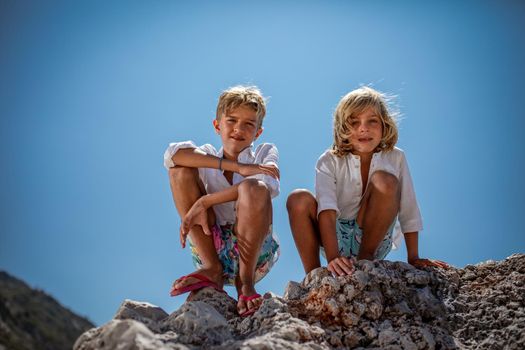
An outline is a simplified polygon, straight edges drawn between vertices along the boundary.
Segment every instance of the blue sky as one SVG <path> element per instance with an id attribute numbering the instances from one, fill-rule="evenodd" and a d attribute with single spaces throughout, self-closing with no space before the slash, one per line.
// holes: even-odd
<path id="1" fill-rule="evenodd" d="M 285 207 L 286 195 L 296 187 L 313 189 L 315 161 L 331 143 L 332 112 L 341 96 L 364 83 L 397 96 L 396 104 L 402 113 L 399 145 L 407 154 L 426 228 L 420 235 L 420 256 L 438 258 L 458 266 L 525 252 L 525 233 L 523 227 L 525 188 L 522 181 L 525 165 L 524 148 L 525 45 L 524 36 L 525 6 L 518 1 L 363 2 L 357 1 L 178 2 L 174 1 L 112 2 L 93 1 L 52 3 L 2 0 L 0 6 L 0 267 L 56 297 L 60 302 L 99 325 L 109 321 L 124 298 L 149 301 L 172 313 L 185 299 L 168 297 L 171 281 L 193 270 L 188 249 L 182 250 L 178 242 L 179 218 L 172 202 L 162 156 L 168 142 L 188 139 L 220 145 L 211 125 L 220 91 L 235 84 L 256 84 L 270 98 L 261 141 L 276 143 L 280 150 L 281 194 L 274 202 L 274 227 L 282 242 L 282 259 L 257 287 L 260 292 L 271 291 L 281 295 L 288 280 L 301 280 L 304 273 L 289 230 Z M 392 260 L 406 260 L 405 246 L 387 256 Z"/>

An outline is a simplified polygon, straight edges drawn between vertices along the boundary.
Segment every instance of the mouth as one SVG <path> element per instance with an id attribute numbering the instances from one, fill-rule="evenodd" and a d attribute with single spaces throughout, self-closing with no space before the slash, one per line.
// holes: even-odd
<path id="1" fill-rule="evenodd" d="M 359 143 L 360 142 L 363 142 L 364 143 L 373 141 L 373 138 L 368 137 L 364 137 L 362 138 L 358 138 Z"/>
<path id="2" fill-rule="evenodd" d="M 235 137 L 229 137 L 233 140 L 238 141 L 244 141 L 245 139 L 241 137 L 237 137 L 233 136 Z"/>

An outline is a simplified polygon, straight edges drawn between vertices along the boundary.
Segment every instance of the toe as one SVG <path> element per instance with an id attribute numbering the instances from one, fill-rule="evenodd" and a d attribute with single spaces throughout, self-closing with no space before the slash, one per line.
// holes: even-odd
<path id="1" fill-rule="evenodd" d="M 237 310 L 239 314 L 242 314 L 247 311 L 246 304 L 242 299 L 239 299 L 239 301 L 237 305 Z"/>
<path id="2" fill-rule="evenodd" d="M 260 297 L 253 299 L 249 302 L 248 308 L 249 306 L 249 309 L 258 309 L 262 303 L 262 298 Z"/>

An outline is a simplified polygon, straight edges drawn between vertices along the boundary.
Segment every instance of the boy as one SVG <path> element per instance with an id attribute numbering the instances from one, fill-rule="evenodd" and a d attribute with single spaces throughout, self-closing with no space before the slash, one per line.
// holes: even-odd
<path id="1" fill-rule="evenodd" d="M 274 145 L 265 143 L 253 150 L 253 143 L 263 131 L 262 122 L 266 112 L 265 99 L 256 87 L 235 86 L 221 93 L 213 126 L 222 141 L 222 148 L 217 151 L 210 143 L 197 148 L 191 141 L 170 144 L 164 155 L 164 165 L 169 171 L 169 178 L 174 201 L 182 222 L 180 230 L 180 239 L 183 249 L 189 233 L 193 261 L 198 271 L 175 280 L 170 294 L 173 296 L 207 287 L 222 290 L 224 284 L 235 284 L 239 297 L 237 308 L 241 317 L 253 314 L 260 306 L 262 298 L 254 288 L 255 283 L 267 274 L 279 256 L 279 245 L 272 232 L 272 208 L 271 199 L 279 194 L 278 150 Z"/>

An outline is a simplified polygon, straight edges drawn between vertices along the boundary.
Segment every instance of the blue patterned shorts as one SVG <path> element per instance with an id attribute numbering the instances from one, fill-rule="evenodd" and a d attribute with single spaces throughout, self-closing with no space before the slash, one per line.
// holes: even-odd
<path id="1" fill-rule="evenodd" d="M 347 257 L 357 257 L 359 251 L 363 233 L 362 230 L 357 223 L 355 219 L 338 219 L 336 222 L 336 229 L 339 251 L 339 255 Z M 376 252 L 376 259 L 384 259 L 392 249 L 393 235 L 395 224 L 395 219 L 389 228 L 385 237 L 379 246 Z M 326 259 L 326 256 L 323 248 L 320 249 L 322 254 Z"/>
<path id="2" fill-rule="evenodd" d="M 211 228 L 215 248 L 223 267 L 224 283 L 228 285 L 235 285 L 235 279 L 239 271 L 239 254 L 237 242 L 237 238 L 233 231 L 233 226 L 232 228 L 216 225 Z M 273 232 L 271 225 L 269 232 L 263 242 L 256 265 L 255 280 L 257 282 L 267 274 L 278 259 L 280 254 L 280 249 L 277 237 Z M 202 268 L 202 262 L 193 243 L 189 240 L 194 266 L 198 269 Z"/>

